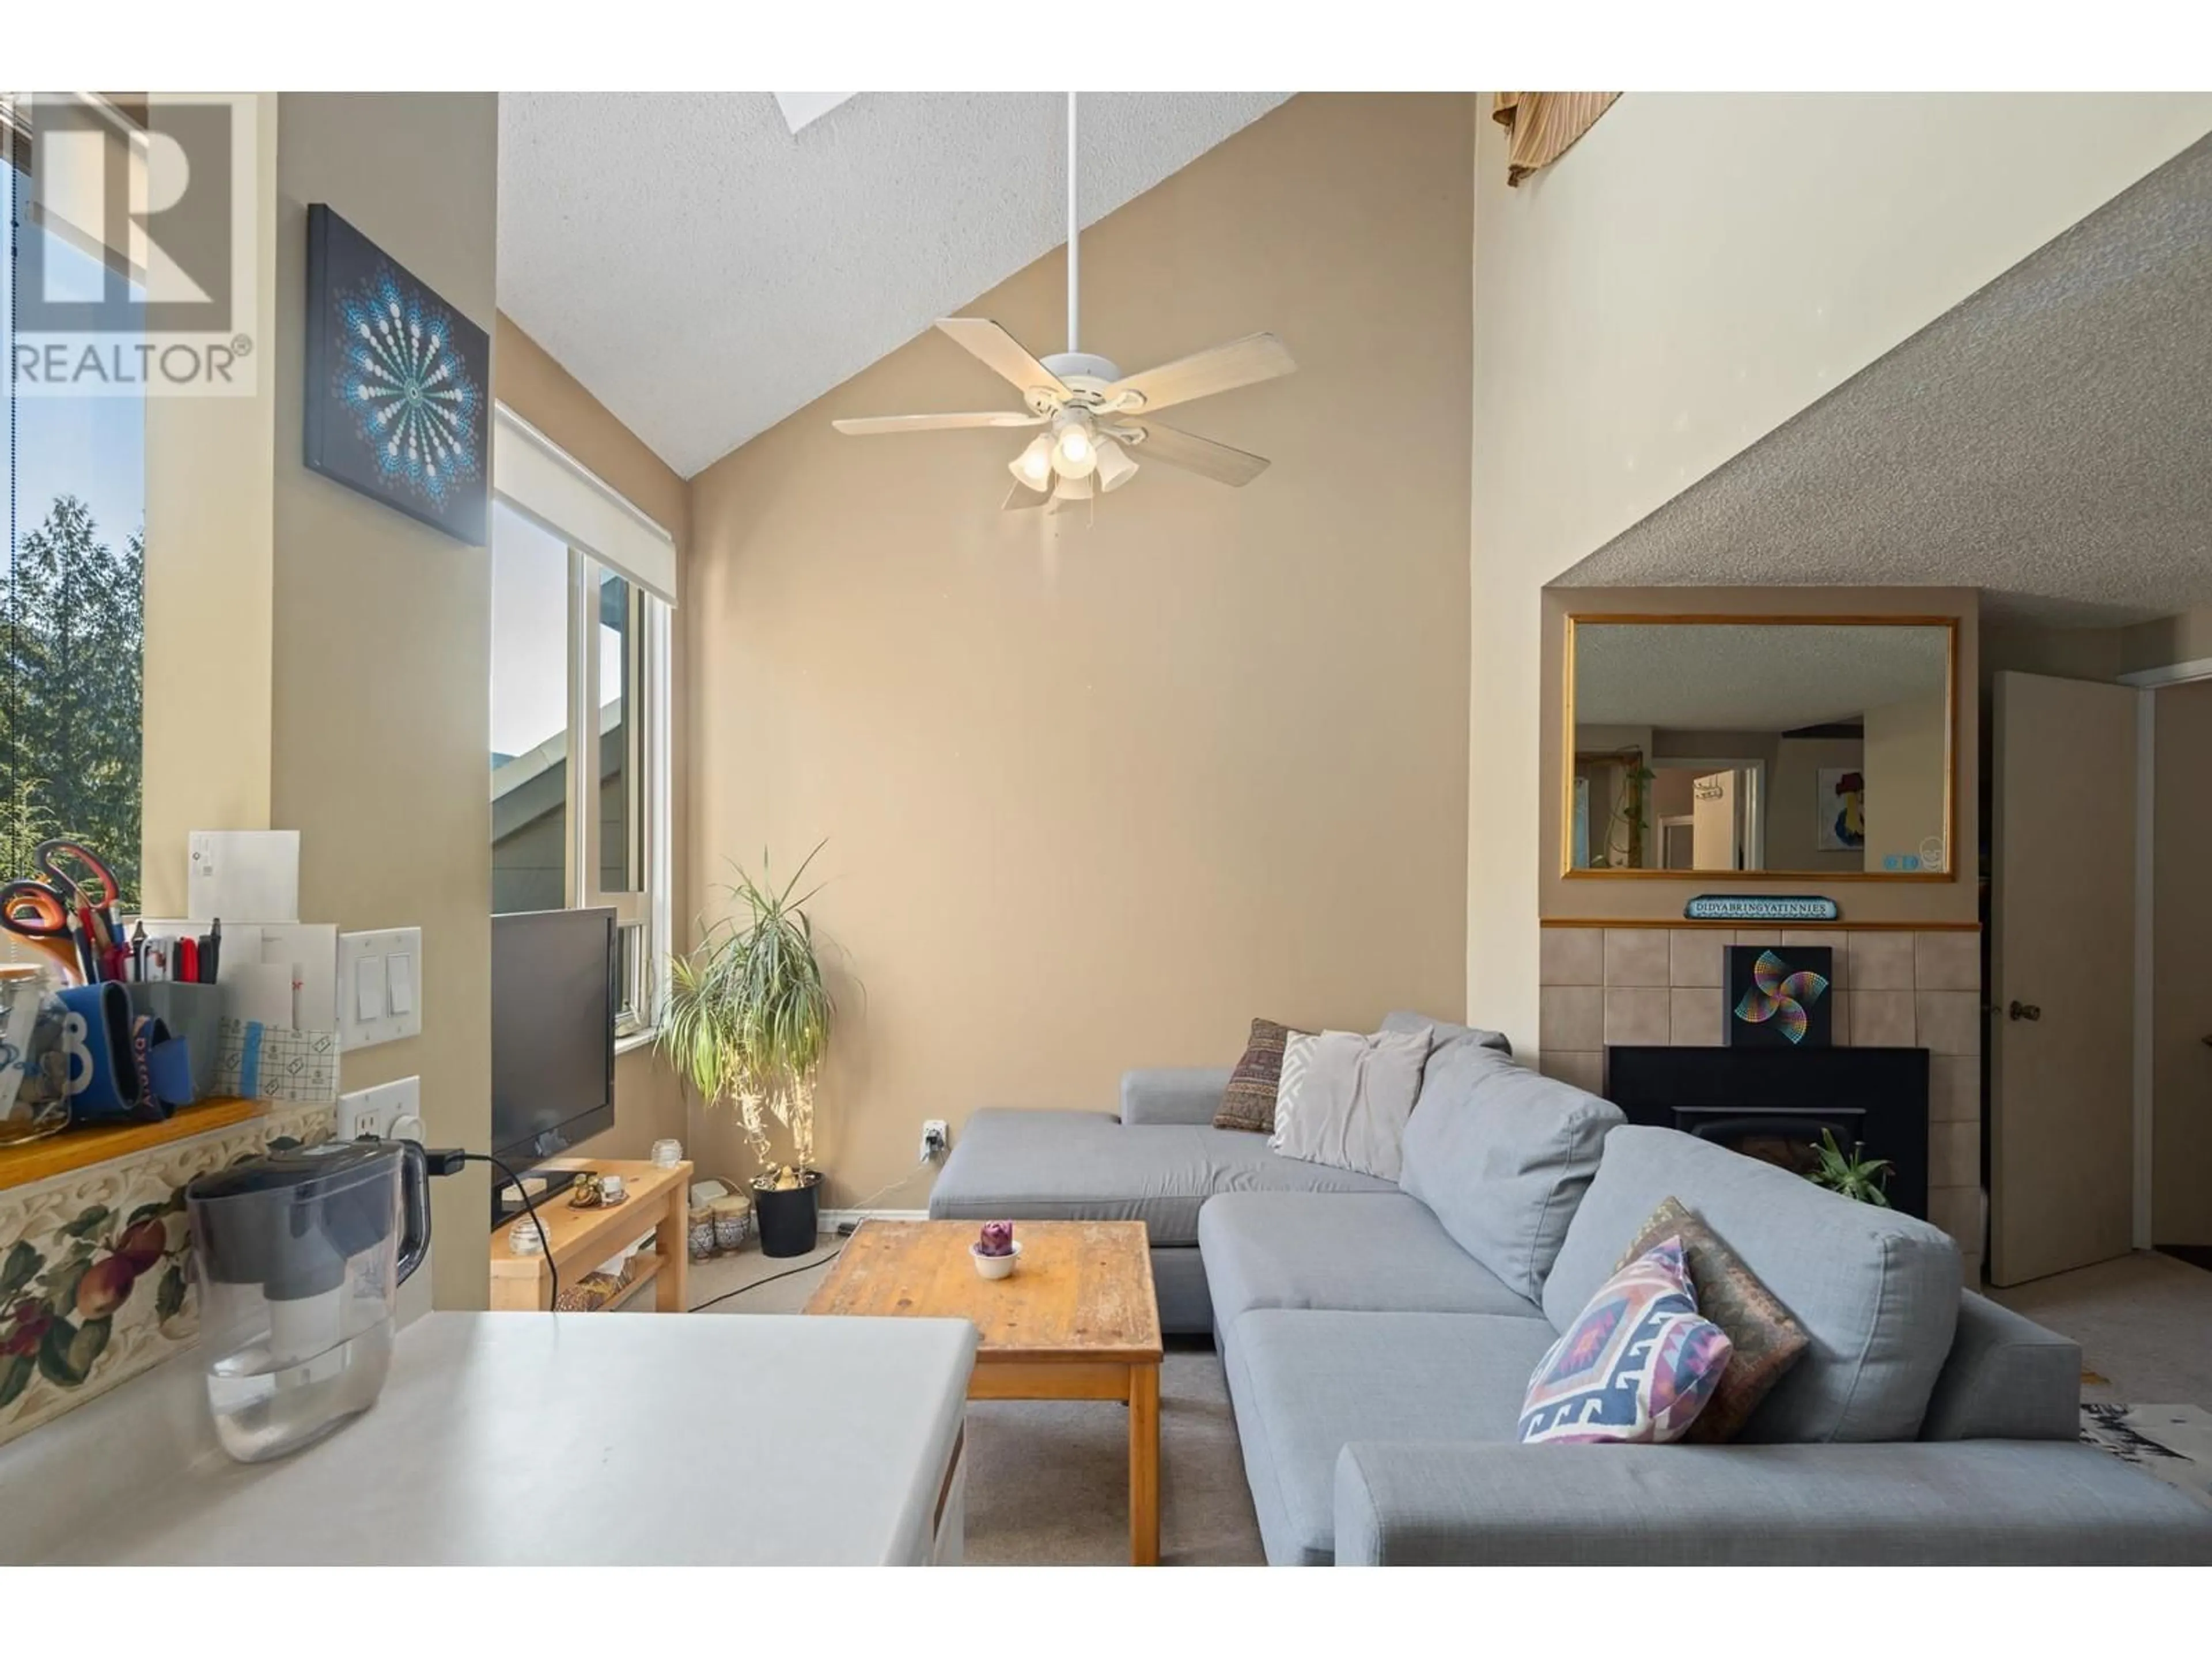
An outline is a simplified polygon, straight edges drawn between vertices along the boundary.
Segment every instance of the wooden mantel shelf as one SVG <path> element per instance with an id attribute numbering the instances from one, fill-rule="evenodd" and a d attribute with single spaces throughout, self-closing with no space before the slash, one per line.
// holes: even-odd
<path id="1" fill-rule="evenodd" d="M 18 1187 L 236 1124 L 258 1115 L 263 1103 L 246 1098 L 219 1097 L 181 1108 L 165 1121 L 71 1128 L 38 1140 L 0 1148 L 0 1190 Z"/>

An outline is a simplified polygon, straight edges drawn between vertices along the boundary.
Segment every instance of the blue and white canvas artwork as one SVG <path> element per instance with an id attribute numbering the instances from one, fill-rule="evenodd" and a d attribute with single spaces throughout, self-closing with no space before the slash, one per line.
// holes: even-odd
<path id="1" fill-rule="evenodd" d="M 309 206 L 304 459 L 312 469 L 473 545 L 483 544 L 487 532 L 489 460 L 489 341 L 486 333 L 329 207 L 317 203 Z"/>

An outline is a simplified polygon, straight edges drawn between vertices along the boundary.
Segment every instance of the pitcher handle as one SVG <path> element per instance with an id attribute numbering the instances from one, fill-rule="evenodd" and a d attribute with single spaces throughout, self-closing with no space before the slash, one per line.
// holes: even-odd
<path id="1" fill-rule="evenodd" d="M 398 1264 L 398 1280 L 402 1283 L 410 1277 L 428 1255 L 432 1234 L 431 1210 L 428 1184 L 428 1170 L 425 1146 L 415 1140 L 402 1140 L 404 1225 Z"/>

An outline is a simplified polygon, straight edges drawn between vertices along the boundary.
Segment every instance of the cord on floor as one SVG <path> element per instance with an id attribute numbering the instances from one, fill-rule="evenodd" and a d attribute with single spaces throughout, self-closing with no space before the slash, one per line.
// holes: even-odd
<path id="1" fill-rule="evenodd" d="M 702 1311 L 725 1301 L 763 1285 L 828 1265 L 840 1255 L 843 1248 L 842 1244 L 826 1255 L 725 1292 L 692 1307 L 690 1311 Z"/>
<path id="2" fill-rule="evenodd" d="M 771 1284 L 827 1264 L 840 1255 L 843 1247 L 842 1243 L 827 1255 L 799 1265 L 725 1292 L 692 1307 L 690 1311 L 701 1311 L 765 1285 Z M 908 1182 L 923 1169 L 928 1167 L 932 1160 L 924 1158 L 910 1170 L 869 1194 L 852 1208 L 862 1208 Z M 841 1237 L 850 1236 L 841 1228 Z"/>

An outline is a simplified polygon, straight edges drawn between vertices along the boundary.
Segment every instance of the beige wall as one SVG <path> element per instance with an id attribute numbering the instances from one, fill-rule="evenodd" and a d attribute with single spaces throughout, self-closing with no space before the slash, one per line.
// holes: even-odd
<path id="1" fill-rule="evenodd" d="M 1101 506 L 1095 527 L 998 512 L 1013 444 L 991 432 L 854 441 L 830 430 L 832 415 L 1010 406 L 1011 390 L 934 333 L 902 349 L 695 479 L 690 589 L 681 621 L 693 644 L 693 884 L 703 896 L 732 857 L 787 867 L 824 836 L 817 922 L 859 978 L 821 1097 L 832 1203 L 853 1203 L 911 1170 L 921 1119 L 988 1104 L 1108 1109 L 1129 1065 L 1233 1061 L 1253 1016 L 1364 1027 L 1394 1005 L 1451 1012 L 1464 1001 L 1469 182 L 1476 110 L 1472 98 L 1303 94 L 1084 234 L 1084 343 L 1132 369 L 1267 327 L 1298 357 L 1297 374 L 1181 410 L 1188 428 L 1273 458 L 1274 469 L 1241 492 L 1155 465 Z M 1044 352 L 1063 343 L 1063 262 L 1053 254 L 969 306 Z M 708 1168 L 748 1170 L 721 1124 L 697 1146 Z M 893 1208 L 922 1202 L 919 1180 L 877 1200 Z"/>
<path id="2" fill-rule="evenodd" d="M 466 316 L 489 330 L 495 305 L 496 99 L 489 94 L 284 94 L 279 118 L 276 386 L 270 823 L 302 831 L 301 914 L 352 930 L 420 925 L 423 933 L 422 1036 L 346 1055 L 342 1085 L 349 1091 L 418 1073 L 429 1140 L 480 1148 L 489 1133 L 489 556 L 306 469 L 301 459 L 306 206 L 325 201 Z M 487 1191 L 479 1165 L 434 1185 L 434 1297 L 446 1308 L 485 1304 Z"/>
<path id="3" fill-rule="evenodd" d="M 1741 875 L 1721 882 L 1710 873 L 1674 879 L 1629 876 L 1562 876 L 1562 717 L 1565 623 L 1569 615 L 1621 614 L 1955 617 L 1958 620 L 1955 847 L 1973 849 L 1978 843 L 1978 595 L 1969 588 L 1553 588 L 1540 593 L 1539 787 L 1526 804 L 1541 918 L 1547 920 L 1679 921 L 1687 899 L 1706 890 L 1790 892 L 1810 885 L 1804 877 Z M 1865 923 L 1916 924 L 1976 921 L 1978 897 L 1971 853 L 1955 860 L 1965 866 L 1944 879 L 1850 878 L 1841 870 L 1824 878 L 1849 921 Z M 1783 813 L 1779 834 L 1795 836 L 1788 799 L 1810 796 L 1810 766 L 1801 781 L 1787 776 L 1778 757 L 1769 811 Z M 1809 755 L 1814 764 L 1838 763 Z"/>
<path id="4" fill-rule="evenodd" d="M 679 945 L 689 945 L 693 908 L 688 876 L 688 670 L 681 614 L 690 530 L 690 490 L 680 477 L 503 313 L 495 329 L 495 391 L 498 399 L 670 532 L 677 543 L 679 614 L 673 641 L 671 806 L 675 870 L 672 906 Z M 648 1048 L 635 1048 L 617 1057 L 616 1071 L 616 1122 L 611 1128 L 576 1146 L 576 1155 L 643 1158 L 658 1137 L 685 1137 L 685 1098 L 672 1071 Z"/>
<path id="5" fill-rule="evenodd" d="M 278 369 L 264 356 L 251 398 L 148 399 L 144 455 L 147 538 L 143 717 L 142 862 L 144 914 L 185 915 L 188 835 L 194 828 L 270 828 L 270 729 L 274 636 L 270 603 L 274 536 L 272 512 Z M 276 339 L 277 215 L 266 210 L 257 214 L 257 315 L 246 331 L 259 343 Z M 276 199 L 278 96 L 257 95 L 258 207 Z"/>
<path id="6" fill-rule="evenodd" d="M 1534 1045 L 1537 896 L 1526 875 L 1537 854 L 1539 603 L 1540 586 L 2212 127 L 2212 95 L 1626 95 L 1563 159 L 1515 191 L 1504 187 L 1504 132 L 1485 120 L 1478 140 L 1471 683 L 1473 766 L 1486 785 L 1470 797 L 1468 951 L 1470 1013 Z"/>
<path id="7" fill-rule="evenodd" d="M 1863 854 L 1867 868 L 1881 869 L 1887 856 L 1917 854 L 1927 838 L 1945 833 L 1944 765 L 1947 698 L 1932 694 L 1867 709 L 1864 718 L 1864 766 L 1869 784 L 1865 811 L 1866 842 Z"/>

